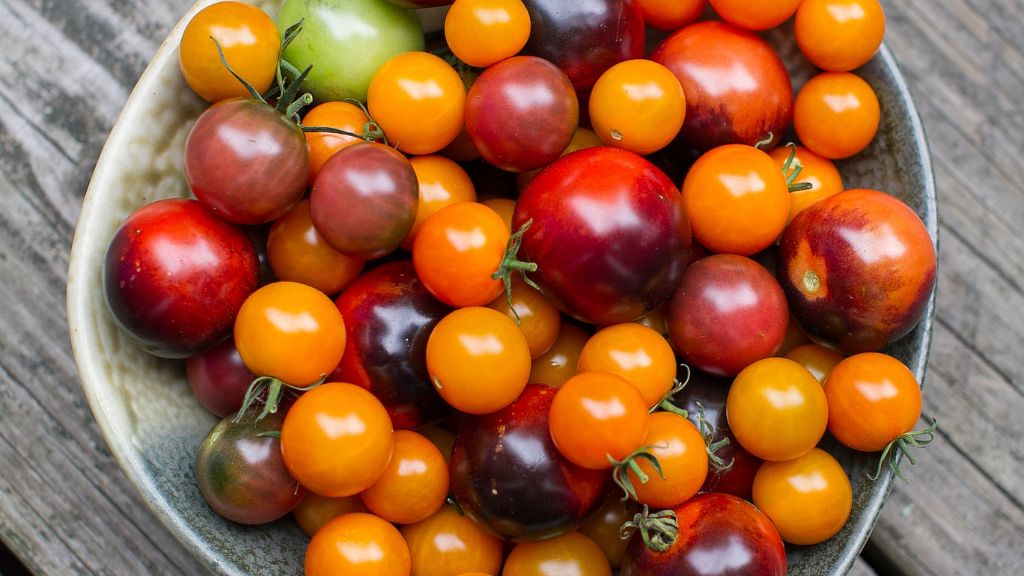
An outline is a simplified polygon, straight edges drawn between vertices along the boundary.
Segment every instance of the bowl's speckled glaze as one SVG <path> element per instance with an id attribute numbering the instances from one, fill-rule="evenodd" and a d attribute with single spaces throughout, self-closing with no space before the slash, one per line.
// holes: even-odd
<path id="1" fill-rule="evenodd" d="M 189 196 L 183 175 L 182 154 L 186 133 L 204 105 L 183 82 L 177 64 L 177 50 L 184 24 L 196 11 L 214 0 L 201 0 L 176 26 L 137 84 L 103 150 L 85 198 L 72 249 L 67 302 L 72 345 L 85 393 L 111 451 L 152 510 L 192 552 L 215 573 L 232 575 L 261 574 L 300 574 L 307 538 L 290 519 L 254 529 L 225 521 L 206 506 L 195 484 L 193 466 L 197 446 L 216 420 L 191 397 L 184 375 L 184 364 L 153 358 L 133 346 L 114 326 L 104 305 L 101 278 L 103 256 L 114 231 L 130 212 L 159 198 Z M 884 46 L 871 62 L 858 71 L 878 92 L 883 114 L 877 139 L 864 153 L 839 165 L 847 187 L 869 187 L 887 191 L 909 204 L 923 219 L 934 240 L 938 237 L 933 174 L 922 126 L 906 86 L 891 54 Z M 842 462 L 852 481 L 854 497 L 853 514 L 841 533 L 821 545 L 787 548 L 790 575 L 844 575 L 858 555 L 891 488 L 891 471 L 874 483 L 865 476 L 878 456 L 853 452 L 827 439 L 824 446 Z M 929 351 L 934 294 L 923 321 L 913 332 L 888 350 L 907 364 L 922 381 Z M 797 89 L 812 71 L 786 32 L 769 35 L 794 75 Z M 440 14 L 435 10 L 422 13 L 427 26 L 437 27 Z M 279 1 L 263 0 L 256 2 L 273 15 Z"/>

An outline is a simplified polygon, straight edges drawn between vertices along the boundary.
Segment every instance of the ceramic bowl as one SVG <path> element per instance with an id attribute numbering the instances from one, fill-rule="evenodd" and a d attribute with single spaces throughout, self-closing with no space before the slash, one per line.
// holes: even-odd
<path id="1" fill-rule="evenodd" d="M 157 199 L 190 195 L 183 176 L 183 148 L 188 128 L 205 106 L 184 83 L 177 64 L 177 52 L 184 25 L 196 11 L 214 0 L 202 0 L 187 13 L 160 48 L 135 87 L 100 156 L 83 205 L 74 240 L 68 279 L 68 309 L 71 340 L 84 391 L 111 451 L 144 500 L 170 531 L 214 573 L 227 575 L 300 574 L 307 538 L 289 518 L 264 527 L 244 527 L 219 518 L 205 503 L 196 487 L 193 468 L 197 446 L 216 421 L 192 398 L 185 379 L 183 363 L 154 358 L 137 349 L 115 328 L 104 304 L 101 275 L 105 250 L 116 228 L 134 210 Z M 935 197 L 931 164 L 921 123 L 902 76 L 890 52 L 884 45 L 872 61 L 857 72 L 877 90 L 883 112 L 877 138 L 863 154 L 839 164 L 847 187 L 880 188 L 902 199 L 922 217 L 934 240 L 937 236 Z M 823 545 L 787 548 L 790 575 L 842 575 L 850 568 L 865 543 L 890 490 L 893 477 L 888 471 L 875 483 L 865 477 L 877 456 L 848 451 L 831 443 L 826 447 L 840 459 L 851 479 L 854 498 L 852 515 L 842 531 Z M 907 364 L 921 381 L 927 361 L 934 305 L 934 294 L 923 321 L 913 332 L 888 350 Z M 797 88 L 812 71 L 799 54 L 789 33 L 774 33 L 771 38 L 793 74 Z M 422 12 L 426 27 L 438 27 L 439 12 Z M 256 3 L 273 15 L 280 1 L 264 0 Z"/>

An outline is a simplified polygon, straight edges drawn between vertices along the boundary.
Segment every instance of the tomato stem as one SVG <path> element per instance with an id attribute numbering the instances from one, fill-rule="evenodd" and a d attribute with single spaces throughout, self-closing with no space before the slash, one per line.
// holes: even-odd
<path id="1" fill-rule="evenodd" d="M 496 271 L 492 274 L 492 278 L 503 282 L 508 307 L 512 312 L 517 325 L 521 325 L 521 318 L 513 305 L 511 280 L 513 272 L 518 272 L 525 283 L 529 286 L 539 291 L 540 287 L 527 276 L 527 272 L 535 272 L 538 268 L 536 263 L 522 261 L 518 259 L 518 253 L 521 247 L 523 236 L 533 223 L 531 218 L 521 226 L 515 233 L 511 234 L 501 261 Z"/>
<path id="2" fill-rule="evenodd" d="M 809 182 L 803 182 L 797 183 L 796 181 L 804 167 L 796 157 L 796 145 L 790 142 L 785 145 L 790 148 L 789 155 L 781 170 L 786 180 L 789 193 L 803 191 L 812 189 L 813 185 Z"/>
<path id="3" fill-rule="evenodd" d="M 697 418 L 699 430 L 704 441 L 710 464 L 713 469 L 718 472 L 725 472 L 731 469 L 736 459 L 732 458 L 727 464 L 716 452 L 731 443 L 729 437 L 724 437 L 718 441 L 714 441 L 715 427 L 706 419 L 703 404 L 697 401 L 698 414 Z"/>
<path id="4" fill-rule="evenodd" d="M 678 536 L 678 521 L 674 510 L 662 510 L 651 514 L 648 506 L 644 505 L 642 511 L 634 515 L 633 519 L 624 523 L 620 529 L 620 537 L 625 540 L 630 538 L 638 530 L 647 548 L 656 552 L 663 552 L 672 547 Z"/>
<path id="5" fill-rule="evenodd" d="M 655 405 L 650 408 L 649 412 L 652 413 L 659 410 L 670 412 L 681 416 L 688 419 L 688 412 L 673 403 L 674 396 L 683 390 L 688 383 L 691 377 L 691 372 L 689 366 L 685 364 L 680 364 L 686 371 L 686 378 L 681 382 L 677 377 L 673 381 L 673 386 Z"/>
<path id="6" fill-rule="evenodd" d="M 773 132 L 769 131 L 767 135 L 760 140 L 755 143 L 754 147 L 760 150 L 769 145 L 773 142 L 774 138 Z"/>
<path id="7" fill-rule="evenodd" d="M 906 456 L 912 465 L 917 464 L 917 458 L 912 452 L 911 448 L 923 448 L 934 440 L 937 427 L 937 420 L 933 417 L 930 423 L 925 429 L 909 431 L 897 437 L 886 446 L 881 454 L 875 473 L 867 476 L 873 481 L 877 480 L 880 476 L 882 468 L 886 463 L 901 480 L 908 481 L 900 469 L 899 457 L 901 453 Z"/>
<path id="8" fill-rule="evenodd" d="M 616 460 L 610 455 L 606 455 L 608 460 L 613 465 L 613 481 L 624 491 L 623 501 L 630 500 L 639 501 L 638 495 L 628 472 L 632 472 L 643 485 L 649 481 L 649 475 L 640 467 L 639 460 L 645 460 L 650 463 L 659 476 L 664 480 L 665 476 L 658 460 L 649 450 L 655 448 L 667 448 L 667 445 L 647 445 L 639 448 L 621 461 Z"/>
<path id="9" fill-rule="evenodd" d="M 301 387 L 288 384 L 278 378 L 271 376 L 260 376 L 252 381 L 246 391 L 241 407 L 235 416 L 232 422 L 239 423 L 252 407 L 258 402 L 263 402 L 264 406 L 261 412 L 255 417 L 254 422 L 258 422 L 269 415 L 277 412 L 282 397 L 285 391 L 305 392 L 317 387 L 326 381 L 327 375 L 322 374 L 320 379 L 309 386 Z"/>

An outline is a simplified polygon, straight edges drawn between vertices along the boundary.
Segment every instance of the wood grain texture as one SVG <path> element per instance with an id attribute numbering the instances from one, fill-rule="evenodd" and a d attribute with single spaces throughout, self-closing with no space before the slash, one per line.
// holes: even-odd
<path id="1" fill-rule="evenodd" d="M 0 199 L 0 316 L 6 325 L 0 345 L 0 537 L 33 572 L 41 574 L 198 574 L 203 570 L 147 510 L 112 459 L 82 395 L 68 344 L 64 297 L 69 250 L 81 201 L 103 142 L 139 74 L 190 0 L 5 0 L 0 3 L 0 34 L 4 47 L 0 62 Z M 907 77 L 930 139 L 938 186 L 941 235 L 938 315 L 925 397 L 925 414 L 939 418 L 940 434 L 915 467 L 905 466 L 911 484 L 898 483 L 878 523 L 866 555 L 877 569 L 859 561 L 850 574 L 1024 574 L 1024 388 L 1019 358 L 1024 335 L 1024 168 L 1019 155 L 1024 146 L 1024 34 L 1024 2 L 1013 0 L 883 0 L 888 16 L 887 40 Z"/>

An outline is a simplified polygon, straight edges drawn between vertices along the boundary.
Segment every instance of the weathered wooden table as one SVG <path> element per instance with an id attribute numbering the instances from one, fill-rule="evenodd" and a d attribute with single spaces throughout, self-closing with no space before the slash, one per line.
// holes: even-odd
<path id="1" fill-rule="evenodd" d="M 203 569 L 147 510 L 110 455 L 81 392 L 66 333 L 65 286 L 71 240 L 83 196 L 99 152 L 129 92 L 158 45 L 192 0 L 1 0 L 0 5 L 0 174 L 0 272 L 0 508 L 0 538 L 31 571 L 43 574 L 199 574 Z M 1024 49 L 1024 0 L 887 0 L 888 41 L 910 84 L 931 142 L 939 197 L 941 238 L 938 313 L 926 385 L 925 412 L 940 421 L 938 439 L 908 473 L 910 484 L 898 482 L 854 574 L 1024 575 L 1024 374 L 1019 365 L 1024 343 Z"/>

